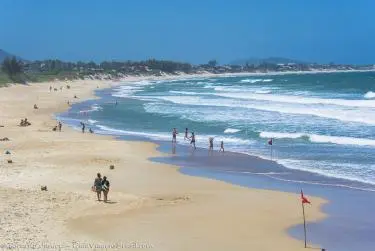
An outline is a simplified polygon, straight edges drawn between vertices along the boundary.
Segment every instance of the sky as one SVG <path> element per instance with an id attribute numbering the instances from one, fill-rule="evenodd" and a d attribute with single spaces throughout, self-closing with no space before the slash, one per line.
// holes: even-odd
<path id="1" fill-rule="evenodd" d="M 153 58 L 183 61 L 193 63 L 203 63 L 215 58 L 221 65 L 234 60 L 253 57 L 285 57 L 312 62 L 323 63 L 333 62 L 338 63 L 366 64 L 375 63 L 375 0 L 207 0 L 41 0 L 0 0 L 0 48 L 28 60 L 54 58 L 71 61 L 138 60 Z"/>

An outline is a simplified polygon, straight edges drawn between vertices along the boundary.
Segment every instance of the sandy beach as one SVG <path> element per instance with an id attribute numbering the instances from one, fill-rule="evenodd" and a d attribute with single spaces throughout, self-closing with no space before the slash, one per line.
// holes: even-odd
<path id="1" fill-rule="evenodd" d="M 245 250 L 284 251 L 305 250 L 303 242 L 289 237 L 286 231 L 289 227 L 302 223 L 300 194 L 244 188 L 219 181 L 187 176 L 178 172 L 178 167 L 150 162 L 147 158 L 161 156 L 153 143 L 116 140 L 112 137 L 79 132 L 64 125 L 61 132 L 51 131 L 57 123 L 53 115 L 69 109 L 67 102 L 74 103 L 94 98 L 94 90 L 112 87 L 116 82 L 101 80 L 85 80 L 70 82 L 36 83 L 29 85 L 15 85 L 0 89 L 0 126 L 0 138 L 8 137 L 10 141 L 1 141 L 0 182 L 1 211 L 0 245 L 10 245 L 14 247 L 27 247 L 34 244 L 37 249 L 59 247 L 63 250 L 84 249 L 92 250 L 136 248 L 158 250 Z M 91 188 L 97 171 L 107 176 L 111 184 L 108 203 L 98 202 Z M 315 197 L 309 197 L 314 204 L 305 206 L 307 221 L 315 221 L 326 217 L 319 209 L 325 200 Z M 19 127 L 19 121 L 25 117 L 31 122 L 31 126 Z M 143 79 L 134 77 L 126 80 L 130 82 Z M 47 186 L 49 191 L 41 191 L 41 186 Z M 50 92 L 50 85 L 58 90 Z M 108 169 L 110 165 L 116 166 L 113 170 Z M 35 103 L 40 109 L 32 109 Z M 66 89 L 68 83 L 72 88 Z"/>

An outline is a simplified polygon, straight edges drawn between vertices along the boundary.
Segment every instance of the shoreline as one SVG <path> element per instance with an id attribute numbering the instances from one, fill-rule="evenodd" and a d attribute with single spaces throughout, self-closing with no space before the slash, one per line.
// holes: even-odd
<path id="1" fill-rule="evenodd" d="M 73 236 L 88 237 L 92 240 L 113 240 L 120 237 L 116 232 L 127 233 L 136 240 L 142 236 L 153 241 L 156 249 L 161 250 L 177 247 L 178 241 L 190 241 L 188 250 L 202 245 L 207 249 L 224 250 L 235 243 L 238 250 L 246 250 L 250 247 L 257 247 L 266 250 L 275 250 L 265 239 L 270 235 L 279 240 L 280 250 L 303 250 L 302 242 L 290 238 L 285 233 L 289 227 L 300 222 L 299 207 L 295 208 L 284 201 L 294 204 L 299 202 L 299 195 L 280 192 L 274 192 L 237 187 L 230 184 L 199 178 L 192 178 L 176 172 L 176 166 L 154 164 L 146 159 L 161 155 L 155 150 L 157 146 L 151 143 L 120 141 L 107 136 L 83 135 L 73 129 L 65 127 L 61 134 L 47 130 L 53 125 L 52 115 L 70 108 L 65 104 L 67 96 L 52 100 L 47 90 L 48 84 L 42 83 L 29 86 L 14 86 L 6 88 L 5 94 L 10 94 L 3 103 L 10 102 L 14 96 L 25 88 L 34 88 L 37 94 L 19 105 L 29 107 L 26 113 L 14 108 L 9 114 L 11 107 L 7 104 L 0 122 L 7 126 L 0 129 L 1 134 L 5 131 L 11 135 L 7 148 L 14 152 L 15 166 L 21 177 L 8 172 L 2 177 L 6 182 L 1 182 L 1 190 L 5 189 L 5 193 L 16 194 L 17 199 L 27 195 L 40 201 L 41 207 L 46 207 L 54 213 L 48 213 L 52 221 L 42 224 L 48 229 L 57 218 L 63 222 L 62 226 L 56 227 L 50 233 L 40 230 L 40 234 L 58 239 L 59 232 L 66 237 Z M 92 180 L 97 170 L 86 167 L 81 168 L 74 163 L 64 160 L 70 157 L 83 164 L 95 166 L 100 171 L 109 173 L 108 163 L 115 163 L 120 169 L 115 177 L 109 177 L 118 188 L 109 196 L 120 199 L 114 204 L 102 204 L 94 201 L 94 195 L 88 192 L 88 186 L 92 181 L 85 181 L 88 177 Z M 106 81 L 77 81 L 72 84 L 72 90 L 64 90 L 61 94 L 68 92 L 71 98 L 75 90 L 81 101 L 93 98 L 94 84 L 101 85 L 96 89 L 114 87 Z M 242 240 L 234 237 L 221 243 L 213 243 L 228 235 L 228 229 L 221 229 L 218 234 L 207 230 L 234 223 L 237 233 L 244 235 L 258 236 L 256 241 Z M 20 118 L 34 114 L 31 100 L 38 101 L 47 106 L 47 109 L 40 104 L 40 110 L 45 109 L 43 116 L 32 116 L 30 128 L 19 128 L 13 125 L 8 131 L 9 121 L 14 125 Z M 182 214 L 185 218 L 182 222 L 188 226 L 199 218 L 198 225 L 207 231 L 198 231 L 205 236 L 205 244 L 200 239 L 191 241 L 191 237 L 197 233 L 195 228 L 180 229 L 175 225 L 164 221 L 169 220 L 181 221 Z M 122 222 L 121 227 L 115 227 L 116 231 L 110 230 L 111 234 L 93 233 L 90 228 L 105 225 L 97 216 L 114 223 Z M 272 202 L 264 201 L 264 198 L 275 200 L 281 205 L 277 211 L 282 217 L 274 222 L 267 221 L 273 210 Z M 311 220 L 323 219 L 324 215 L 319 210 L 324 200 L 313 198 L 317 203 L 312 207 Z M 146 224 L 137 225 L 145 220 L 153 222 L 155 226 L 163 226 L 168 230 L 166 235 L 161 235 Z M 52 187 L 52 192 L 42 193 L 34 184 L 36 180 L 40 182 L 49 182 L 48 187 Z M 12 143 L 17 140 L 17 134 L 20 129 L 25 129 L 23 147 Z M 77 82 L 86 82 L 92 86 L 80 91 Z M 48 207 L 43 199 L 50 199 L 59 209 Z M 118 148 L 127 149 L 130 153 L 124 158 Z M 35 168 L 40 170 L 26 170 L 34 165 L 47 164 L 47 166 Z M 238 213 L 234 219 L 226 219 L 231 211 Z M 17 208 L 27 201 L 21 200 L 14 202 Z M 49 156 L 48 147 L 52 147 L 56 156 Z M 128 167 L 129 159 L 140 169 Z M 8 234 L 1 233 L 5 240 L 13 241 Z M 56 197 L 66 200 L 66 204 L 61 206 Z M 268 230 L 266 237 L 260 233 L 259 228 Z M 6 221 L 5 227 L 16 218 L 11 216 Z M 129 184 L 121 185 L 122 174 Z M 248 204 L 249 197 L 253 202 L 258 201 L 261 205 Z M 135 226 L 138 231 L 130 231 L 128 224 Z M 248 214 L 250 208 L 258 214 L 250 216 Z M 40 154 L 44 154 L 43 161 L 34 162 L 40 158 Z M 59 179 L 49 180 L 58 173 Z M 18 165 L 22 160 L 27 168 Z M 218 223 L 214 220 L 220 219 L 226 223 Z M 261 224 L 254 227 L 253 220 Z M 144 178 L 154 185 L 144 183 Z M 130 174 L 135 180 L 126 179 Z M 178 240 L 167 243 L 169 238 Z M 162 212 L 159 208 L 164 208 L 168 213 Z M 144 230 L 150 230 L 150 233 L 144 234 Z M 187 236 L 180 236 L 182 230 Z M 174 238 L 166 237 L 174 233 Z M 156 179 L 150 180 L 149 174 Z M 57 85 L 66 85 L 65 81 Z M 75 168 L 67 168 L 71 164 Z M 266 207 L 268 212 L 262 213 Z M 297 215 L 289 215 L 293 211 Z M 49 197 L 52 193 L 55 199 Z M 134 215 L 130 220 L 128 215 Z M 36 120 L 42 118 L 43 122 Z M 73 154 L 73 149 L 78 152 Z M 71 174 L 78 171 L 79 174 Z M 40 236 L 35 237 L 40 240 Z"/>

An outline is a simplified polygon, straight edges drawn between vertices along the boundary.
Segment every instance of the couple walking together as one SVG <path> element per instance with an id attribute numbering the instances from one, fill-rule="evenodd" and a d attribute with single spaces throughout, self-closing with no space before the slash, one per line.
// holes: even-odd
<path id="1" fill-rule="evenodd" d="M 98 201 L 102 200 L 101 199 L 101 194 L 103 191 L 104 198 L 104 202 L 107 202 L 108 198 L 109 189 L 110 185 L 109 181 L 108 181 L 106 176 L 105 175 L 102 179 L 100 173 L 97 173 L 97 176 L 94 181 L 93 189 L 97 194 Z"/>

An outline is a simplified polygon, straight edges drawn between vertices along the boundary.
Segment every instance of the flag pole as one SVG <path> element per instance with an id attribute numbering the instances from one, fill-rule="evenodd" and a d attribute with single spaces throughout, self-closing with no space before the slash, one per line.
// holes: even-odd
<path id="1" fill-rule="evenodd" d="M 304 245 L 305 249 L 307 247 L 306 232 L 306 226 L 305 213 L 303 200 L 301 204 L 302 204 L 303 219 L 304 223 Z M 301 189 L 301 193 L 302 195 L 302 191 Z"/>

